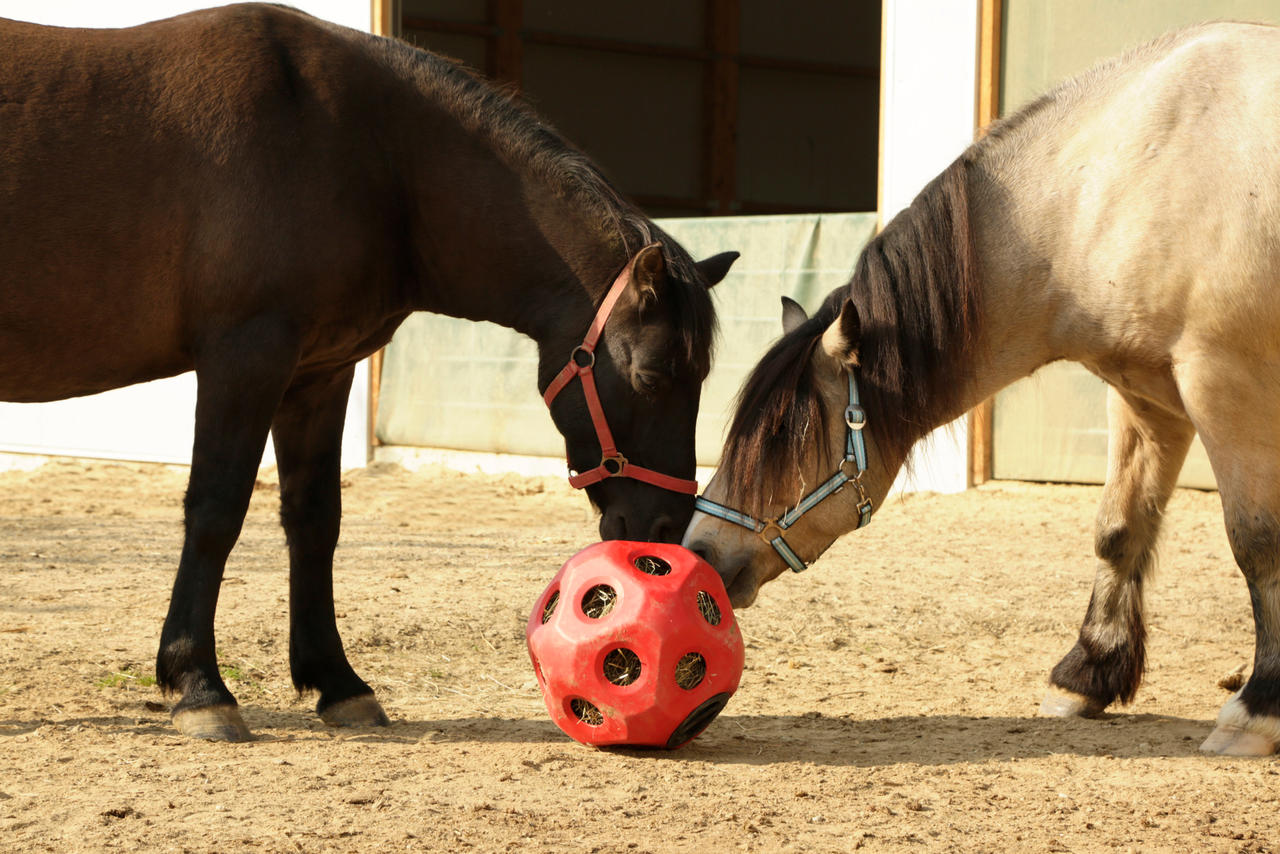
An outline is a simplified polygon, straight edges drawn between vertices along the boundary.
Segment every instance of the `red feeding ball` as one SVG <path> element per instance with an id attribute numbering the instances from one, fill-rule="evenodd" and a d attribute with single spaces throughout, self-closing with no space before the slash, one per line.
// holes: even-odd
<path id="1" fill-rule="evenodd" d="M 677 748 L 691 741 L 717 716 L 739 685 L 744 663 L 743 643 L 722 582 L 713 568 L 693 553 L 677 545 L 608 540 L 586 548 L 566 562 L 537 600 L 525 631 L 530 655 L 549 713 L 558 726 L 573 739 L 595 746 L 618 745 Z"/>

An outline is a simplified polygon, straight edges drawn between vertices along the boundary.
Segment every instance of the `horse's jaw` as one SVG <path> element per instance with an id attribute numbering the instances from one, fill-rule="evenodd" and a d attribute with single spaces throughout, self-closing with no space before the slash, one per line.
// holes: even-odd
<path id="1" fill-rule="evenodd" d="M 765 582 L 778 575 L 780 571 L 769 574 L 760 568 L 773 556 L 771 549 L 767 555 L 755 546 L 765 545 L 753 535 L 742 537 L 737 532 L 720 521 L 700 512 L 695 512 L 681 544 L 709 563 L 716 571 L 723 582 L 732 607 L 736 610 L 749 607 L 756 601 L 760 588 Z"/>

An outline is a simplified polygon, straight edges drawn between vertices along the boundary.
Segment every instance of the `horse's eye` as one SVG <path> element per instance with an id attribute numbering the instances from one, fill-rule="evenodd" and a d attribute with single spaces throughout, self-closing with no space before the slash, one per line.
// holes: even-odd
<path id="1" fill-rule="evenodd" d="M 652 395 L 657 393 L 660 389 L 662 385 L 662 378 L 659 374 L 645 373 L 636 374 L 635 381 L 635 385 L 638 391 L 647 395 Z"/>

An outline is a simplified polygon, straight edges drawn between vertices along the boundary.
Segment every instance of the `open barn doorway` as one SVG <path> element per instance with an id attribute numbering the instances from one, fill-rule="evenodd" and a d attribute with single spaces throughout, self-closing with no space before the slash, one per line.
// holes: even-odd
<path id="1" fill-rule="evenodd" d="M 793 0 L 785 5 L 768 0 L 653 0 L 644 4 L 601 3 L 596 0 L 398 0 L 391 15 L 395 34 L 417 45 L 457 58 L 488 76 L 518 88 L 524 98 L 586 152 L 651 216 L 710 216 L 876 210 L 877 189 L 881 0 Z"/>

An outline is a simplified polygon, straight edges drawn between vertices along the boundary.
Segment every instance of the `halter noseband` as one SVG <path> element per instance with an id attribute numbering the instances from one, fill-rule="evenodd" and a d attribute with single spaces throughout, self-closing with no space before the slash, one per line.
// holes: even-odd
<path id="1" fill-rule="evenodd" d="M 601 304 L 580 345 L 573 350 L 566 364 L 552 381 L 543 394 L 544 402 L 550 407 L 554 399 L 576 376 L 580 379 L 587 405 L 601 450 L 601 462 L 597 467 L 575 474 L 571 471 L 568 481 L 573 488 L 582 488 L 612 477 L 627 477 L 679 493 L 697 495 L 698 487 L 696 480 L 681 479 L 630 463 L 617 449 L 601 403 L 594 378 L 595 349 L 611 311 L 634 274 L 634 257 L 617 277 Z"/>
<path id="2" fill-rule="evenodd" d="M 844 458 L 833 475 L 802 499 L 795 507 L 772 519 L 761 521 L 747 514 L 701 496 L 695 498 L 695 510 L 751 530 L 772 547 L 792 570 L 797 573 L 806 569 L 807 565 L 786 542 L 783 534 L 807 512 L 851 483 L 858 492 L 859 529 L 870 522 L 873 504 L 867 495 L 861 479 L 867 468 L 865 441 L 862 432 L 866 422 L 866 413 L 860 404 L 855 381 L 851 370 L 848 376 L 849 403 L 845 410 L 846 442 Z M 856 470 L 853 475 L 846 474 L 845 467 L 851 463 Z"/>

